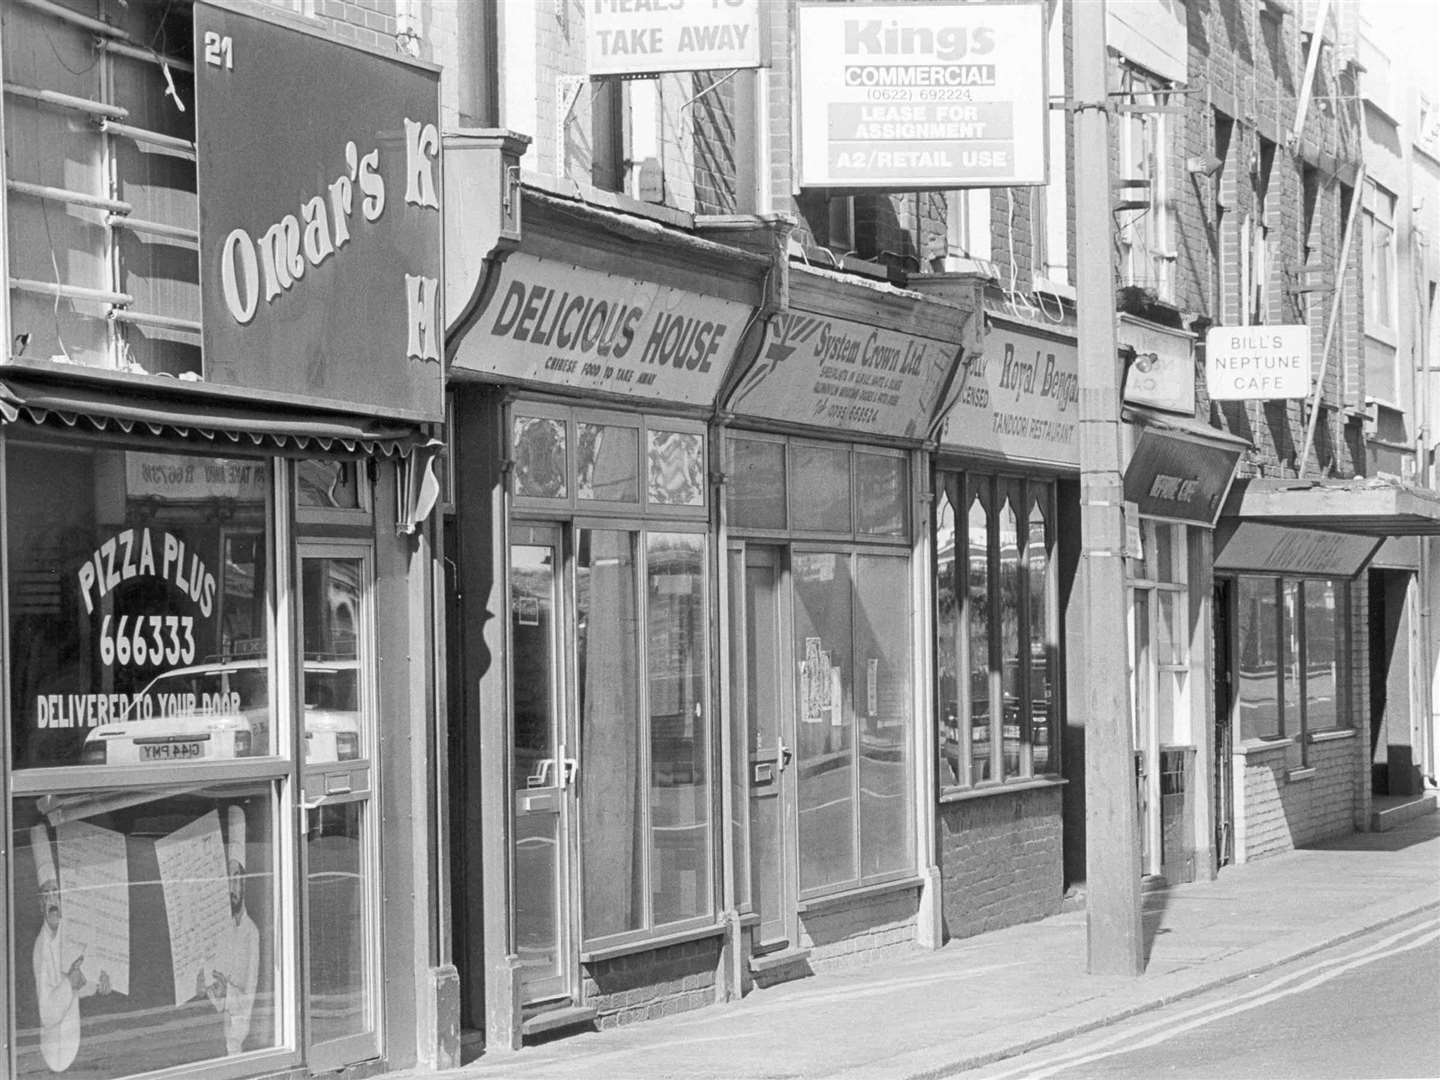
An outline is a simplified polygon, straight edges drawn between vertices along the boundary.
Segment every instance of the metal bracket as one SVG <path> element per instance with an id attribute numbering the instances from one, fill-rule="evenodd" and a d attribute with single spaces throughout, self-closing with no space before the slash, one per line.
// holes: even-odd
<path id="1" fill-rule="evenodd" d="M 556 161 L 555 174 L 560 177 L 568 176 L 566 148 L 566 137 L 571 114 L 582 89 L 589 80 L 584 76 L 562 74 L 556 77 L 556 116 L 555 147 Z"/>

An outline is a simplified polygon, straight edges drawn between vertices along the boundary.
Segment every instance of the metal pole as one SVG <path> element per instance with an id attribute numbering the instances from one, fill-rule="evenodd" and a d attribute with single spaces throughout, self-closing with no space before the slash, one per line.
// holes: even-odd
<path id="1" fill-rule="evenodd" d="M 1129 688 L 1123 551 L 1125 531 L 1121 466 L 1120 377 L 1115 328 L 1112 220 L 1105 0 L 1071 5 L 1074 75 L 1072 144 L 1075 149 L 1078 338 L 1080 355 L 1081 573 L 1085 652 L 1082 658 L 1086 836 L 1087 967 L 1092 974 L 1139 975 L 1144 967 L 1140 889 L 1140 844 Z"/>

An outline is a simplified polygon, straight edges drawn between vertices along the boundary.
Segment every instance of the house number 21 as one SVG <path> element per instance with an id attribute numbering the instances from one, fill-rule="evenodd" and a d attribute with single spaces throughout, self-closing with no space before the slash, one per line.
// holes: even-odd
<path id="1" fill-rule="evenodd" d="M 205 31 L 204 36 L 204 55 L 206 63 L 212 66 L 229 70 L 233 70 L 233 44 L 231 35 L 222 35 L 215 31 Z"/>

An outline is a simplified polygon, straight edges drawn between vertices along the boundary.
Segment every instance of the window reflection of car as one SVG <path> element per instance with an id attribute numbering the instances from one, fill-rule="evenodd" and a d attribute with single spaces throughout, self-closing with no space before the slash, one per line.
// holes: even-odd
<path id="1" fill-rule="evenodd" d="M 136 697 L 126 718 L 97 726 L 88 733 L 81 751 L 82 764 L 136 764 L 234 758 L 270 754 L 271 750 L 268 689 L 269 665 L 265 659 L 248 659 L 178 668 L 155 677 Z M 305 666 L 304 727 L 307 763 L 346 760 L 359 757 L 359 718 L 356 662 L 352 661 L 306 661 Z"/>

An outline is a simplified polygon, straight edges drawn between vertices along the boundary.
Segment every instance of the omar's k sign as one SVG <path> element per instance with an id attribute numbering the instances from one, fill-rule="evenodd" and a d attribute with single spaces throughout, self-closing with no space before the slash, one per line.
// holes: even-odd
<path id="1" fill-rule="evenodd" d="M 199 1 L 193 10 L 204 366 L 207 383 L 245 388 L 285 400 L 422 421 L 443 420 L 439 87 L 438 69 L 338 43 L 290 24 Z"/>

